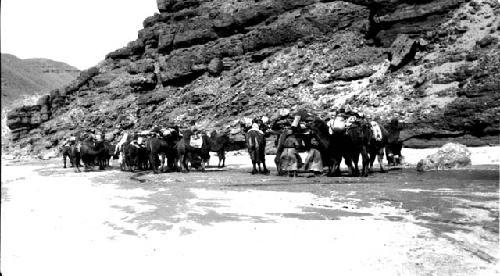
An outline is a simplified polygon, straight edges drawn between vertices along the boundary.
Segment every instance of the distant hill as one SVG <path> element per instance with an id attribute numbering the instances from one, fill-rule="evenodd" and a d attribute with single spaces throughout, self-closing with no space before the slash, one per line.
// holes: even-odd
<path id="1" fill-rule="evenodd" d="M 65 63 L 42 58 L 30 59 L 20 59 L 13 55 L 1 53 L 1 90 L 2 108 L 24 98 L 24 96 L 37 95 L 41 95 L 50 91 L 50 90 L 62 87 L 68 84 L 77 77 L 80 71 L 76 68 Z"/>
<path id="2" fill-rule="evenodd" d="M 79 75 L 80 71 L 76 68 L 65 63 L 42 58 L 26 59 L 20 59 L 14 55 L 1 53 L 1 107 L 2 145 L 4 145 L 10 132 L 7 127 L 6 120 L 6 115 L 8 111 L 15 107 L 25 104 L 34 104 L 39 96 L 46 94 L 53 89 L 60 88 L 67 85 Z"/>

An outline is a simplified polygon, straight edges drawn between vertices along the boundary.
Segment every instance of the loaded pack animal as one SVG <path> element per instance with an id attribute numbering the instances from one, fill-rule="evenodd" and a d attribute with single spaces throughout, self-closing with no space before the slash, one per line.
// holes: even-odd
<path id="1" fill-rule="evenodd" d="M 342 151 L 339 144 L 335 145 L 334 136 L 329 132 L 329 128 L 326 122 L 318 118 L 309 123 L 309 127 L 311 130 L 310 135 L 315 138 L 318 142 L 318 148 L 321 154 L 322 160 L 323 165 L 328 167 L 328 175 L 332 175 L 335 173 L 340 174 L 339 164 L 342 158 Z"/>
<path id="2" fill-rule="evenodd" d="M 80 172 L 81 163 L 80 162 L 81 158 L 80 149 L 80 145 L 78 144 L 74 144 L 76 145 L 72 145 L 71 144 L 69 153 L 70 155 L 70 161 L 71 159 L 73 163 L 75 168 L 75 172 Z"/>
<path id="3" fill-rule="evenodd" d="M 148 153 L 149 162 L 154 173 L 158 173 L 158 166 L 161 165 L 161 171 L 164 172 L 165 170 L 165 158 L 167 161 L 167 168 L 170 170 L 177 170 L 177 150 L 176 145 L 180 138 L 179 128 L 177 126 L 161 130 L 161 136 L 157 137 L 153 137 L 149 138 L 146 142 L 146 149 Z M 159 164 L 158 155 L 161 155 L 162 159 L 161 160 L 161 164 Z"/>
<path id="4" fill-rule="evenodd" d="M 74 165 L 73 161 L 71 157 L 71 146 L 69 145 L 63 145 L 61 149 L 61 151 L 63 159 L 63 168 L 67 168 L 67 158 L 69 159 L 71 167 L 74 167 Z"/>
<path id="5" fill-rule="evenodd" d="M 209 145 L 209 152 L 216 152 L 217 155 L 219 160 L 218 161 L 218 167 L 220 168 L 225 167 L 225 162 L 226 158 L 225 156 L 226 150 L 230 142 L 230 141 L 229 137 L 227 133 L 219 133 L 218 134 L 216 130 L 213 130 L 207 140 L 207 136 L 206 138 L 205 136 L 204 141 L 208 141 Z M 206 161 L 208 167 L 209 163 L 210 155 L 208 155 L 208 159 L 203 161 Z"/>
<path id="6" fill-rule="evenodd" d="M 261 173 L 265 174 L 269 174 L 269 171 L 266 166 L 265 159 L 266 139 L 265 126 L 261 120 L 256 120 L 252 125 L 252 127 L 246 132 L 245 139 L 250 157 L 252 161 L 252 174 Z M 260 169 L 262 164 L 262 170 Z"/>
<path id="7" fill-rule="evenodd" d="M 362 159 L 362 165 L 361 176 L 365 177 L 368 176 L 369 168 L 369 161 L 368 146 L 370 141 L 371 133 L 371 129 L 369 124 L 364 120 L 359 120 L 352 122 L 350 126 L 346 128 L 347 139 L 344 139 L 347 151 L 347 155 L 350 155 L 350 159 L 354 166 L 354 171 L 349 174 L 356 176 L 360 175 L 358 164 L 360 154 Z"/>
<path id="8" fill-rule="evenodd" d="M 69 159 L 71 166 L 75 168 L 75 172 L 80 172 L 80 165 L 81 167 L 80 158 L 80 145 L 76 143 L 72 143 L 74 144 L 67 144 L 63 145 L 62 149 L 61 149 L 63 157 L 63 168 L 66 168 L 66 158 L 70 158 Z"/>
<path id="9" fill-rule="evenodd" d="M 117 146 L 107 141 L 104 141 L 104 146 L 106 150 L 105 155 L 104 153 L 105 167 L 110 167 L 110 160 L 111 158 L 116 159 L 119 157 L 115 154 L 115 147 Z"/>
<path id="10" fill-rule="evenodd" d="M 185 172 L 189 172 L 189 167 L 188 163 L 191 163 L 192 167 L 201 169 L 201 171 L 205 171 L 205 162 L 202 160 L 209 160 L 209 151 L 210 147 L 207 135 L 195 135 L 195 131 L 189 129 L 184 131 L 182 137 L 178 142 L 176 146 L 179 165 L 181 171 Z"/>
<path id="11" fill-rule="evenodd" d="M 128 170 L 132 172 L 139 169 L 145 169 L 147 165 L 148 161 L 148 152 L 145 147 L 143 147 L 138 144 L 137 137 L 134 137 L 125 133 L 124 135 L 116 147 L 116 152 L 120 152 L 120 170 Z"/>
<path id="12" fill-rule="evenodd" d="M 385 150 L 387 160 L 389 166 L 394 165 L 400 165 L 402 161 L 402 153 L 401 153 L 403 145 L 403 141 L 400 140 L 400 133 L 403 127 L 399 123 L 398 118 L 393 118 L 390 122 L 386 127 L 387 133 L 387 144 Z"/>
<path id="13" fill-rule="evenodd" d="M 132 172 L 133 172 L 138 169 L 139 163 L 139 149 L 129 141 L 126 141 L 122 146 L 122 157 L 123 159 L 120 165 L 121 170 L 128 170 Z"/>
<path id="14" fill-rule="evenodd" d="M 356 176 L 360 174 L 358 165 L 359 159 L 360 153 L 362 157 L 362 167 L 361 176 L 368 176 L 368 166 L 369 158 L 367 149 L 370 135 L 370 128 L 365 122 L 361 121 L 352 122 L 350 126 L 345 129 L 340 131 L 336 130 L 330 130 L 326 122 L 320 119 L 315 119 L 310 124 L 311 134 L 319 143 L 318 148 L 321 153 L 323 165 L 328 166 L 329 170 L 328 175 L 340 175 L 340 165 L 343 157 L 348 169 L 349 175 Z"/>
<path id="15" fill-rule="evenodd" d="M 80 153 L 81 159 L 84 164 L 86 170 L 90 169 L 96 164 L 98 165 L 100 170 L 104 170 L 106 165 L 106 159 L 109 154 L 108 150 L 105 146 L 104 141 L 94 141 L 90 138 L 82 140 L 80 148 Z"/>

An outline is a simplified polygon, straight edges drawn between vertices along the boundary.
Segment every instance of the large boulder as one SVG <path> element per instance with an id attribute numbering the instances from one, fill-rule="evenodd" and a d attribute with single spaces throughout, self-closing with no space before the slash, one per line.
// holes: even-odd
<path id="1" fill-rule="evenodd" d="M 471 153 L 466 146 L 460 144 L 454 143 L 448 143 L 443 146 L 434 154 L 430 155 L 425 158 L 420 160 L 417 165 L 417 171 L 426 171 L 439 170 L 454 169 L 459 168 L 466 167 L 471 165 Z"/>
<path id="2" fill-rule="evenodd" d="M 220 74 L 223 70 L 224 67 L 223 64 L 222 60 L 219 58 L 215 58 L 211 60 L 208 65 L 208 71 L 211 75 L 216 76 L 220 75 Z"/>

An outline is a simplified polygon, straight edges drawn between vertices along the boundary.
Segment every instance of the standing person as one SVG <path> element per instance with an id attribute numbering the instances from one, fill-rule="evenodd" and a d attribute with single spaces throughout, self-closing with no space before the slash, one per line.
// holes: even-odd
<path id="1" fill-rule="evenodd" d="M 299 145 L 297 140 L 291 129 L 286 129 L 283 134 L 283 138 L 279 140 L 283 141 L 280 146 L 282 149 L 281 153 L 279 157 L 279 162 L 280 170 L 278 171 L 284 172 L 288 172 L 289 177 L 293 177 L 297 176 L 298 165 L 299 161 L 297 155 L 296 149 Z"/>
<path id="2" fill-rule="evenodd" d="M 323 170 L 323 166 L 321 154 L 319 150 L 319 142 L 314 136 L 311 140 L 311 148 L 309 149 L 308 154 L 305 161 L 305 169 L 314 174 L 313 176 L 320 176 Z"/>

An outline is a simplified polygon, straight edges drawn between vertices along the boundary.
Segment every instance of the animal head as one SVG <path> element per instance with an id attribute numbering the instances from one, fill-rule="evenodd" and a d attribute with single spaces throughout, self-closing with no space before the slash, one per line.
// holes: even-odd
<path id="1" fill-rule="evenodd" d="M 328 127 L 325 121 L 322 120 L 318 118 L 316 119 L 315 119 L 309 123 L 309 127 L 313 133 L 328 133 Z"/>

